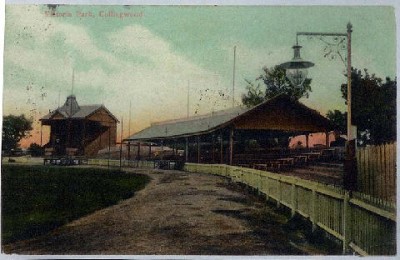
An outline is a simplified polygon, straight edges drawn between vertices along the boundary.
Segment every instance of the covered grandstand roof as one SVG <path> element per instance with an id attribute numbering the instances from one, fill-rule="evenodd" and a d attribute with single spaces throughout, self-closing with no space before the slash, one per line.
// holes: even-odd
<path id="1" fill-rule="evenodd" d="M 327 130 L 332 128 L 330 121 L 315 110 L 309 108 L 298 101 L 292 100 L 289 96 L 282 94 L 266 101 L 252 108 L 236 107 L 211 113 L 205 115 L 160 122 L 154 123 L 149 127 L 125 139 L 126 140 L 137 140 L 164 139 L 175 137 L 182 137 L 199 135 L 211 132 L 231 125 L 239 129 L 279 130 L 290 131 L 305 131 L 314 132 Z"/>

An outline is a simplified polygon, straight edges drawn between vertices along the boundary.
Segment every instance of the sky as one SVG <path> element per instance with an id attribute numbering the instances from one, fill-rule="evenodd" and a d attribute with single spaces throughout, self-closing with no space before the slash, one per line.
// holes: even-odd
<path id="1" fill-rule="evenodd" d="M 352 43 L 352 66 L 360 69 L 364 68 L 382 78 L 396 76 L 396 26 L 394 8 L 389 6 L 153 6 L 62 5 L 56 8 L 57 18 L 46 14 L 51 10 L 45 5 L 20 5 L 6 4 L 5 11 L 3 114 L 24 114 L 33 119 L 35 128 L 30 139 L 24 141 L 24 145 L 34 142 L 40 143 L 40 118 L 64 103 L 68 95 L 75 94 L 80 105 L 103 104 L 122 122 L 124 137 L 146 128 L 154 122 L 187 116 L 187 105 L 189 99 L 189 115 L 202 114 L 232 106 L 234 46 L 236 46 L 236 58 L 234 104 L 240 105 L 241 95 L 246 92 L 246 80 L 253 80 L 261 74 L 263 67 L 271 67 L 290 60 L 293 55 L 292 46 L 295 42 L 297 31 L 316 32 L 334 32 L 345 33 L 347 23 L 351 22 L 353 26 Z M 303 46 L 301 56 L 316 64 L 309 71 L 308 77 L 312 79 L 310 98 L 301 98 L 301 102 L 325 115 L 328 110 L 338 109 L 345 112 L 346 107 L 340 91 L 340 85 L 346 83 L 344 63 L 338 58 L 331 60 L 324 57 L 325 44 L 321 40 L 299 37 L 299 44 Z M 130 13 L 131 17 L 106 16 L 106 14 Z"/>

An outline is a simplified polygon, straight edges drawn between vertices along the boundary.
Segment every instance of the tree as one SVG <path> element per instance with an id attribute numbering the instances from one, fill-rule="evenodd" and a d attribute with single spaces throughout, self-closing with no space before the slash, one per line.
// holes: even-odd
<path id="1" fill-rule="evenodd" d="M 258 104 L 265 100 L 272 98 L 277 95 L 284 93 L 292 97 L 297 100 L 303 97 L 309 97 L 309 92 L 311 92 L 311 79 L 307 78 L 306 79 L 301 87 L 293 86 L 289 80 L 286 76 L 285 70 L 279 66 L 276 66 L 272 68 L 263 67 L 263 74 L 258 77 L 255 81 L 262 81 L 265 86 L 265 92 L 260 90 L 260 84 L 256 85 L 252 82 L 246 79 L 248 93 L 242 96 L 242 101 L 246 106 L 250 107 Z"/>
<path id="2" fill-rule="evenodd" d="M 2 150 L 9 153 L 13 150 L 18 149 L 20 140 L 28 136 L 30 131 L 32 130 L 32 121 L 28 120 L 23 114 L 19 116 L 10 115 L 3 117 L 3 121 L 2 144 Z"/>
<path id="3" fill-rule="evenodd" d="M 42 148 L 39 144 L 33 143 L 32 143 L 28 149 L 29 153 L 34 157 L 41 156 L 45 153 L 44 152 L 43 146 Z"/>
<path id="4" fill-rule="evenodd" d="M 256 87 L 254 84 L 254 83 L 248 80 L 244 80 L 246 81 L 248 85 L 246 86 L 247 92 L 248 90 L 247 94 L 242 96 L 242 102 L 245 106 L 250 107 L 252 107 L 263 102 L 265 98 L 265 95 L 261 89 L 260 84 L 259 82 Z"/>
<path id="5" fill-rule="evenodd" d="M 392 81 L 388 76 L 385 82 L 380 78 L 376 77 L 375 74 L 369 74 L 368 70 L 364 68 L 364 72 L 358 69 L 352 68 L 351 76 L 352 82 L 352 124 L 357 125 L 358 134 L 357 138 L 361 141 L 362 144 L 379 144 L 396 140 L 396 92 L 397 80 Z M 341 87 L 342 97 L 347 101 L 347 84 L 343 84 Z"/>
<path id="6" fill-rule="evenodd" d="M 347 112 L 344 112 L 344 113 L 338 110 L 329 110 L 326 116 L 332 123 L 336 131 L 337 129 L 341 134 L 347 133 Z"/>

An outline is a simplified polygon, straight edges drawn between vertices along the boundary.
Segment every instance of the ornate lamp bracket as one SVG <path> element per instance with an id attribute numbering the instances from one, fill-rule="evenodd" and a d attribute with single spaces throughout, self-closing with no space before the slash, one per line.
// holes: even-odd
<path id="1" fill-rule="evenodd" d="M 298 42 L 298 36 L 306 36 L 308 40 L 317 39 L 324 43 L 323 53 L 324 57 L 330 60 L 334 60 L 338 58 L 343 62 L 347 68 L 347 39 L 348 35 L 344 33 L 325 33 L 303 32 L 297 32 L 296 37 L 296 42 Z"/>

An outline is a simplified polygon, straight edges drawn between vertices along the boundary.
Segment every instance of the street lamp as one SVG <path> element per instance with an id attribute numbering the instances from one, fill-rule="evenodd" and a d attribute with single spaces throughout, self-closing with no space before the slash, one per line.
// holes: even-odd
<path id="1" fill-rule="evenodd" d="M 294 51 L 294 56 L 292 60 L 288 62 L 286 62 L 280 65 L 280 67 L 284 68 L 286 71 L 286 75 L 293 85 L 293 86 L 297 87 L 301 87 L 308 74 L 308 70 L 307 69 L 315 65 L 314 64 L 314 63 L 308 61 L 304 61 L 300 56 L 300 50 L 303 46 L 299 46 L 297 42 L 293 47 Z"/>
<path id="2" fill-rule="evenodd" d="M 347 23 L 347 33 L 332 33 L 310 32 L 297 32 L 296 39 L 296 45 L 293 46 L 294 52 L 294 58 L 290 61 L 279 65 L 285 69 L 286 69 L 286 75 L 291 82 L 296 88 L 302 85 L 307 75 L 307 69 L 313 66 L 314 64 L 310 62 L 301 60 L 300 51 L 301 46 L 298 45 L 298 36 L 308 36 L 309 38 L 318 37 L 322 42 L 326 44 L 324 57 L 327 57 L 333 59 L 337 56 L 344 62 L 347 67 L 347 133 L 346 152 L 344 168 L 344 187 L 348 190 L 356 190 L 357 177 L 356 148 L 356 130 L 355 126 L 352 126 L 351 113 L 351 51 L 351 39 L 352 27 L 351 23 Z M 344 59 L 340 51 L 347 50 L 347 57 Z M 328 41 L 329 38 L 331 42 Z"/>

